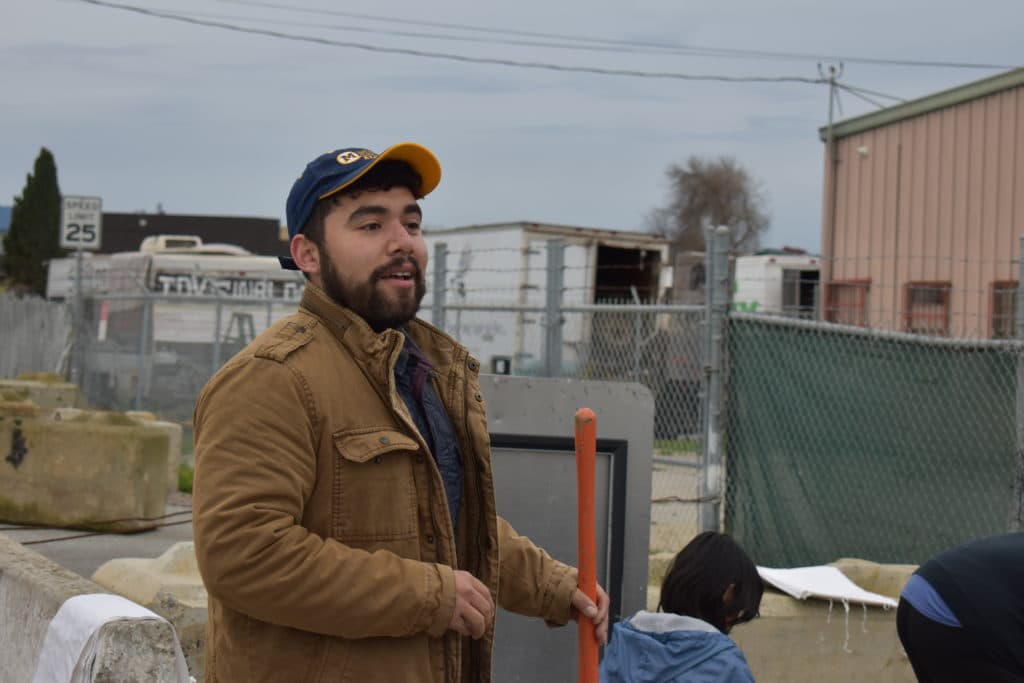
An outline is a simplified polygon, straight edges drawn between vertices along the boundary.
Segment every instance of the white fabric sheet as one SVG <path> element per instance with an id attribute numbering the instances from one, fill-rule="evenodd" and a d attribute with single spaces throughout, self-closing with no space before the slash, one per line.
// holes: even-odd
<path id="1" fill-rule="evenodd" d="M 832 566 L 815 566 L 785 569 L 769 568 L 757 566 L 758 572 L 763 580 L 797 599 L 812 597 L 887 607 L 896 607 L 898 603 L 893 598 L 864 590 L 855 584 L 837 568 Z"/>
<path id="2" fill-rule="evenodd" d="M 120 596 L 108 594 L 87 594 L 75 596 L 66 600 L 50 622 L 40 652 L 33 683 L 87 683 L 91 680 L 100 628 L 108 622 L 126 619 L 146 619 L 165 620 L 147 608 Z M 191 683 L 185 659 L 175 632 L 174 643 L 177 662 L 177 676 L 179 683 Z"/>

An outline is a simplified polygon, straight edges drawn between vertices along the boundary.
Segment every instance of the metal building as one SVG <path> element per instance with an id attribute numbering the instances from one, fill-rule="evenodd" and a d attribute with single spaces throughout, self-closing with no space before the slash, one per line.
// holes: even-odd
<path id="1" fill-rule="evenodd" d="M 826 144 L 822 242 L 823 317 L 827 320 L 867 327 L 954 337 L 1013 337 L 1020 254 L 1018 242 L 1024 227 L 1024 67 L 1002 74 L 834 124 L 818 131 Z"/>

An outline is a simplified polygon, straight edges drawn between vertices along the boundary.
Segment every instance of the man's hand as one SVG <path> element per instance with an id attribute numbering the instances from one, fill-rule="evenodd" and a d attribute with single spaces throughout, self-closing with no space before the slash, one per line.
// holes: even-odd
<path id="1" fill-rule="evenodd" d="M 581 614 L 593 623 L 596 640 L 602 645 L 607 644 L 608 628 L 608 613 L 610 601 L 607 595 L 601 586 L 597 584 L 597 606 L 581 590 L 576 589 L 572 597 L 570 615 L 573 620 L 578 621 Z"/>
<path id="2" fill-rule="evenodd" d="M 481 582 L 468 572 L 461 570 L 454 570 L 456 594 L 455 609 L 448 627 L 462 635 L 478 639 L 484 635 L 487 625 L 493 620 L 495 612 L 494 604 L 489 591 Z"/>

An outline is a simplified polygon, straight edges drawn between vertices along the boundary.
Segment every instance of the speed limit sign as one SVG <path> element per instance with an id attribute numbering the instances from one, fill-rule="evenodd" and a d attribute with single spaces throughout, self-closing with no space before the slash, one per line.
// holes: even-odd
<path id="1" fill-rule="evenodd" d="M 101 239 L 102 209 L 102 202 L 100 197 L 72 196 L 63 196 L 62 201 L 60 245 L 61 248 L 96 250 L 100 248 Z"/>

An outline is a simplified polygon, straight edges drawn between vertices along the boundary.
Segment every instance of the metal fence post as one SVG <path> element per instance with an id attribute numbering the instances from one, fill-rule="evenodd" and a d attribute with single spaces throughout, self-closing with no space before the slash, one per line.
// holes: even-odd
<path id="1" fill-rule="evenodd" d="M 73 313 L 73 322 L 72 326 L 73 336 L 69 378 L 71 383 L 76 384 L 82 389 L 83 383 L 83 346 L 84 306 L 83 279 L 83 249 L 77 248 L 75 254 L 75 279 Z"/>
<path id="2" fill-rule="evenodd" d="M 564 254 L 565 244 L 563 240 L 548 240 L 547 247 L 546 288 L 544 342 L 544 365 L 545 375 L 549 377 L 557 377 L 561 375 L 562 357 L 562 300 L 564 284 Z"/>
<path id="3" fill-rule="evenodd" d="M 1009 523 L 1010 531 L 1024 531 L 1024 350 L 1016 348 L 1016 404 L 1015 408 L 1016 428 L 1016 469 L 1014 483 L 1014 492 Z M 1024 233 L 1019 237 L 1019 254 L 1018 258 L 1019 276 L 1016 298 L 1015 317 L 1015 335 L 1017 340 L 1024 345 Z"/>
<path id="4" fill-rule="evenodd" d="M 631 286 L 632 303 L 637 306 L 636 311 L 632 313 L 633 352 L 633 357 L 632 378 L 634 382 L 642 382 L 642 371 L 641 367 L 643 343 L 643 315 L 641 307 L 643 303 L 635 286 Z"/>
<path id="5" fill-rule="evenodd" d="M 434 261 L 433 276 L 433 293 L 431 317 L 432 324 L 439 329 L 444 330 L 445 322 L 446 269 L 447 251 L 447 243 L 440 242 L 435 244 L 433 257 Z"/>
<path id="6" fill-rule="evenodd" d="M 707 326 L 705 339 L 707 386 L 703 424 L 703 445 L 701 499 L 699 511 L 699 527 L 701 531 L 715 531 L 719 529 L 720 512 L 722 508 L 723 484 L 721 417 L 723 393 L 723 364 L 725 336 L 725 321 L 728 310 L 729 292 L 729 260 L 730 234 L 727 226 L 719 226 L 705 230 L 707 284 L 706 299 L 707 309 L 706 314 Z"/>
<path id="7" fill-rule="evenodd" d="M 143 399 L 147 382 L 147 351 L 149 344 L 149 330 L 152 319 L 152 302 L 148 296 L 143 299 L 142 321 L 140 329 L 136 389 L 134 410 L 142 410 Z"/>
<path id="8" fill-rule="evenodd" d="M 221 346 L 222 305 L 221 301 L 217 300 L 216 304 L 215 323 L 215 327 L 213 343 L 213 347 L 210 376 L 216 373 L 220 366 Z"/>

